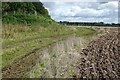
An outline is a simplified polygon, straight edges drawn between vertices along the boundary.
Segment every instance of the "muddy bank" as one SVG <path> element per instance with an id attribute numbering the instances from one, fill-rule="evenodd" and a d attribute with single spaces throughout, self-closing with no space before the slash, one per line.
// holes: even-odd
<path id="1" fill-rule="evenodd" d="M 120 52 L 118 48 L 120 47 L 120 43 L 118 39 L 118 37 L 120 34 L 119 35 L 117 31 L 115 32 L 116 31 L 112 32 L 114 31 L 110 32 L 109 32 L 102 36 L 98 39 L 94 41 L 90 42 L 90 44 L 86 47 L 88 48 L 83 49 L 81 53 L 79 54 L 84 56 L 80 57 L 79 58 L 79 59 L 77 63 L 77 71 L 78 71 L 76 75 L 75 76 L 75 77 L 80 78 L 89 78 L 93 79 L 100 78 L 108 78 L 112 80 L 113 79 L 115 79 L 120 78 Z"/>

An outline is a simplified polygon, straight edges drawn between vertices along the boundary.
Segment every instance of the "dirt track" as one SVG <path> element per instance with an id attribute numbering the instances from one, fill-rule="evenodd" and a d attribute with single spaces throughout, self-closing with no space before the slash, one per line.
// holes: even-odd
<path id="1" fill-rule="evenodd" d="M 77 67 L 78 71 L 76 76 L 74 77 L 81 78 L 90 78 L 94 79 L 99 78 L 103 78 L 116 79 L 120 78 L 120 55 L 119 46 L 120 48 L 119 36 L 118 29 L 111 29 L 109 28 L 106 34 L 102 36 L 98 39 L 94 41 L 90 42 L 90 43 L 85 50 L 84 48 L 83 50 L 80 54 L 85 56 L 81 58 L 78 61 L 78 65 Z"/>

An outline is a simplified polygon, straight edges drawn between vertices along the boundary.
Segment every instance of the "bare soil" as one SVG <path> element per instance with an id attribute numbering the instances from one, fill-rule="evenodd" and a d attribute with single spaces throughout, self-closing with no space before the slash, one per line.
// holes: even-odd
<path id="1" fill-rule="evenodd" d="M 82 51 L 80 54 L 80 55 L 84 55 L 84 57 L 80 57 L 77 63 L 77 68 L 78 72 L 77 73 L 74 77 L 80 78 L 97 79 L 104 78 L 112 80 L 120 78 L 120 39 L 119 41 L 120 35 L 119 30 L 117 28 L 115 29 L 108 28 L 110 29 L 106 30 L 107 33 L 104 35 L 100 37 L 97 40 L 90 42 L 88 46 L 84 49 Z"/>

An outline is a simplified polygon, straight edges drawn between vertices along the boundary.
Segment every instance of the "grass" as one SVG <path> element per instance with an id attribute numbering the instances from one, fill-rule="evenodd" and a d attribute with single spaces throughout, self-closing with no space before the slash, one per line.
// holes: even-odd
<path id="1" fill-rule="evenodd" d="M 19 42 L 23 42 L 36 39 L 41 38 L 51 37 L 56 36 L 67 34 L 72 32 L 68 31 L 67 32 L 67 28 L 65 31 L 65 28 L 63 32 L 61 28 L 57 28 L 60 30 L 58 31 L 50 30 L 46 28 L 47 29 L 45 29 L 42 31 L 38 30 L 40 31 L 34 31 L 28 32 L 30 31 L 21 32 L 11 31 L 13 30 L 9 31 L 8 30 L 10 29 L 7 29 L 7 32 L 3 32 L 3 37 L 4 41 L 3 44 L 3 48 L 9 46 L 10 45 L 14 45 Z M 9 37 L 5 37 L 7 36 L 6 33 L 9 34 Z"/>
<path id="2" fill-rule="evenodd" d="M 78 26 L 76 33 L 76 35 L 81 36 L 88 36 L 86 35 L 90 36 L 89 35 L 97 34 L 98 32 L 95 30 L 91 28 L 84 28 L 86 27 L 82 28 L 84 27 L 79 28 Z"/>
<path id="3" fill-rule="evenodd" d="M 57 42 L 57 41 L 62 39 L 66 37 L 68 35 L 64 36 L 54 37 L 56 38 L 52 37 L 54 38 L 48 38 L 38 39 L 23 43 L 23 44 L 15 46 L 12 48 L 8 48 L 3 50 L 4 53 L 2 55 L 2 60 L 3 62 L 2 67 L 4 67 L 11 63 L 16 59 L 20 57 L 25 55 L 25 54 L 29 53 L 35 49 L 41 48 L 55 42 Z"/>
<path id="4" fill-rule="evenodd" d="M 75 30 L 75 31 L 68 28 L 61 27 L 57 27 L 57 28 L 55 31 L 53 27 L 52 29 L 50 28 L 40 27 L 36 26 L 33 29 L 33 26 L 30 27 L 30 26 L 13 25 L 10 25 L 4 24 L 3 27 L 4 31 L 3 29 L 3 51 L 2 58 L 3 62 L 2 67 L 4 67 L 8 65 L 18 58 L 19 57 L 23 56 L 33 50 L 37 48 L 41 48 L 41 47 L 49 45 L 51 43 L 56 42 L 61 39 L 59 37 L 63 38 L 65 36 L 72 33 L 76 32 L 77 35 L 81 36 L 90 35 L 96 32 L 95 30 L 88 28 L 77 28 L 77 30 Z M 23 28 L 24 31 L 22 32 L 20 28 Z M 31 30 L 34 29 L 36 28 L 38 29 L 35 30 Z M 9 35 L 9 36 L 6 35 L 10 34 Z"/>
<path id="5" fill-rule="evenodd" d="M 2 62 L 2 67 L 5 67 L 10 64 L 18 58 L 25 55 L 26 54 L 35 49 L 40 48 L 44 46 L 46 46 L 63 38 L 69 34 L 73 33 L 74 32 L 69 29 L 70 28 L 66 28 L 60 25 L 51 19 L 50 18 L 46 18 L 41 15 L 37 15 L 37 16 L 30 14 L 32 15 L 18 14 L 8 14 L 10 15 L 2 16 L 3 20 L 2 18 L 3 25 L 2 26 L 3 30 L 2 33 L 3 41 L 2 45 L 3 49 L 2 59 L 3 63 Z"/>
<path id="6" fill-rule="evenodd" d="M 60 26 L 58 27 L 53 28 L 37 26 L 29 26 L 17 25 L 7 24 L 3 24 L 3 44 L 2 42 L 3 46 L 3 51 L 2 58 L 3 64 L 2 62 L 2 67 L 4 67 L 10 64 L 18 58 L 25 55 L 26 54 L 33 50 L 37 48 L 42 48 L 40 47 L 46 46 L 61 39 L 62 38 L 63 38 L 69 34 L 73 33 L 74 32 L 66 28 Z"/>

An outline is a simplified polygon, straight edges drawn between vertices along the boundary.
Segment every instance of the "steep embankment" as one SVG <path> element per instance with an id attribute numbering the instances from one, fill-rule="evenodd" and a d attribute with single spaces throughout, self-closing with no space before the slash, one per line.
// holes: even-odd
<path id="1" fill-rule="evenodd" d="M 92 41 L 86 49 L 83 49 L 83 50 L 80 54 L 84 56 L 79 59 L 77 69 L 78 67 L 78 73 L 76 77 L 81 78 L 90 78 L 94 79 L 99 78 L 106 78 L 115 79 L 120 78 L 120 65 L 119 67 L 120 61 L 120 56 L 119 49 L 118 49 L 120 45 L 120 43 L 118 39 L 118 38 L 120 34 L 117 34 L 119 33 L 112 30 L 112 32 L 110 32 L 102 36 L 98 39 L 94 41 Z"/>

